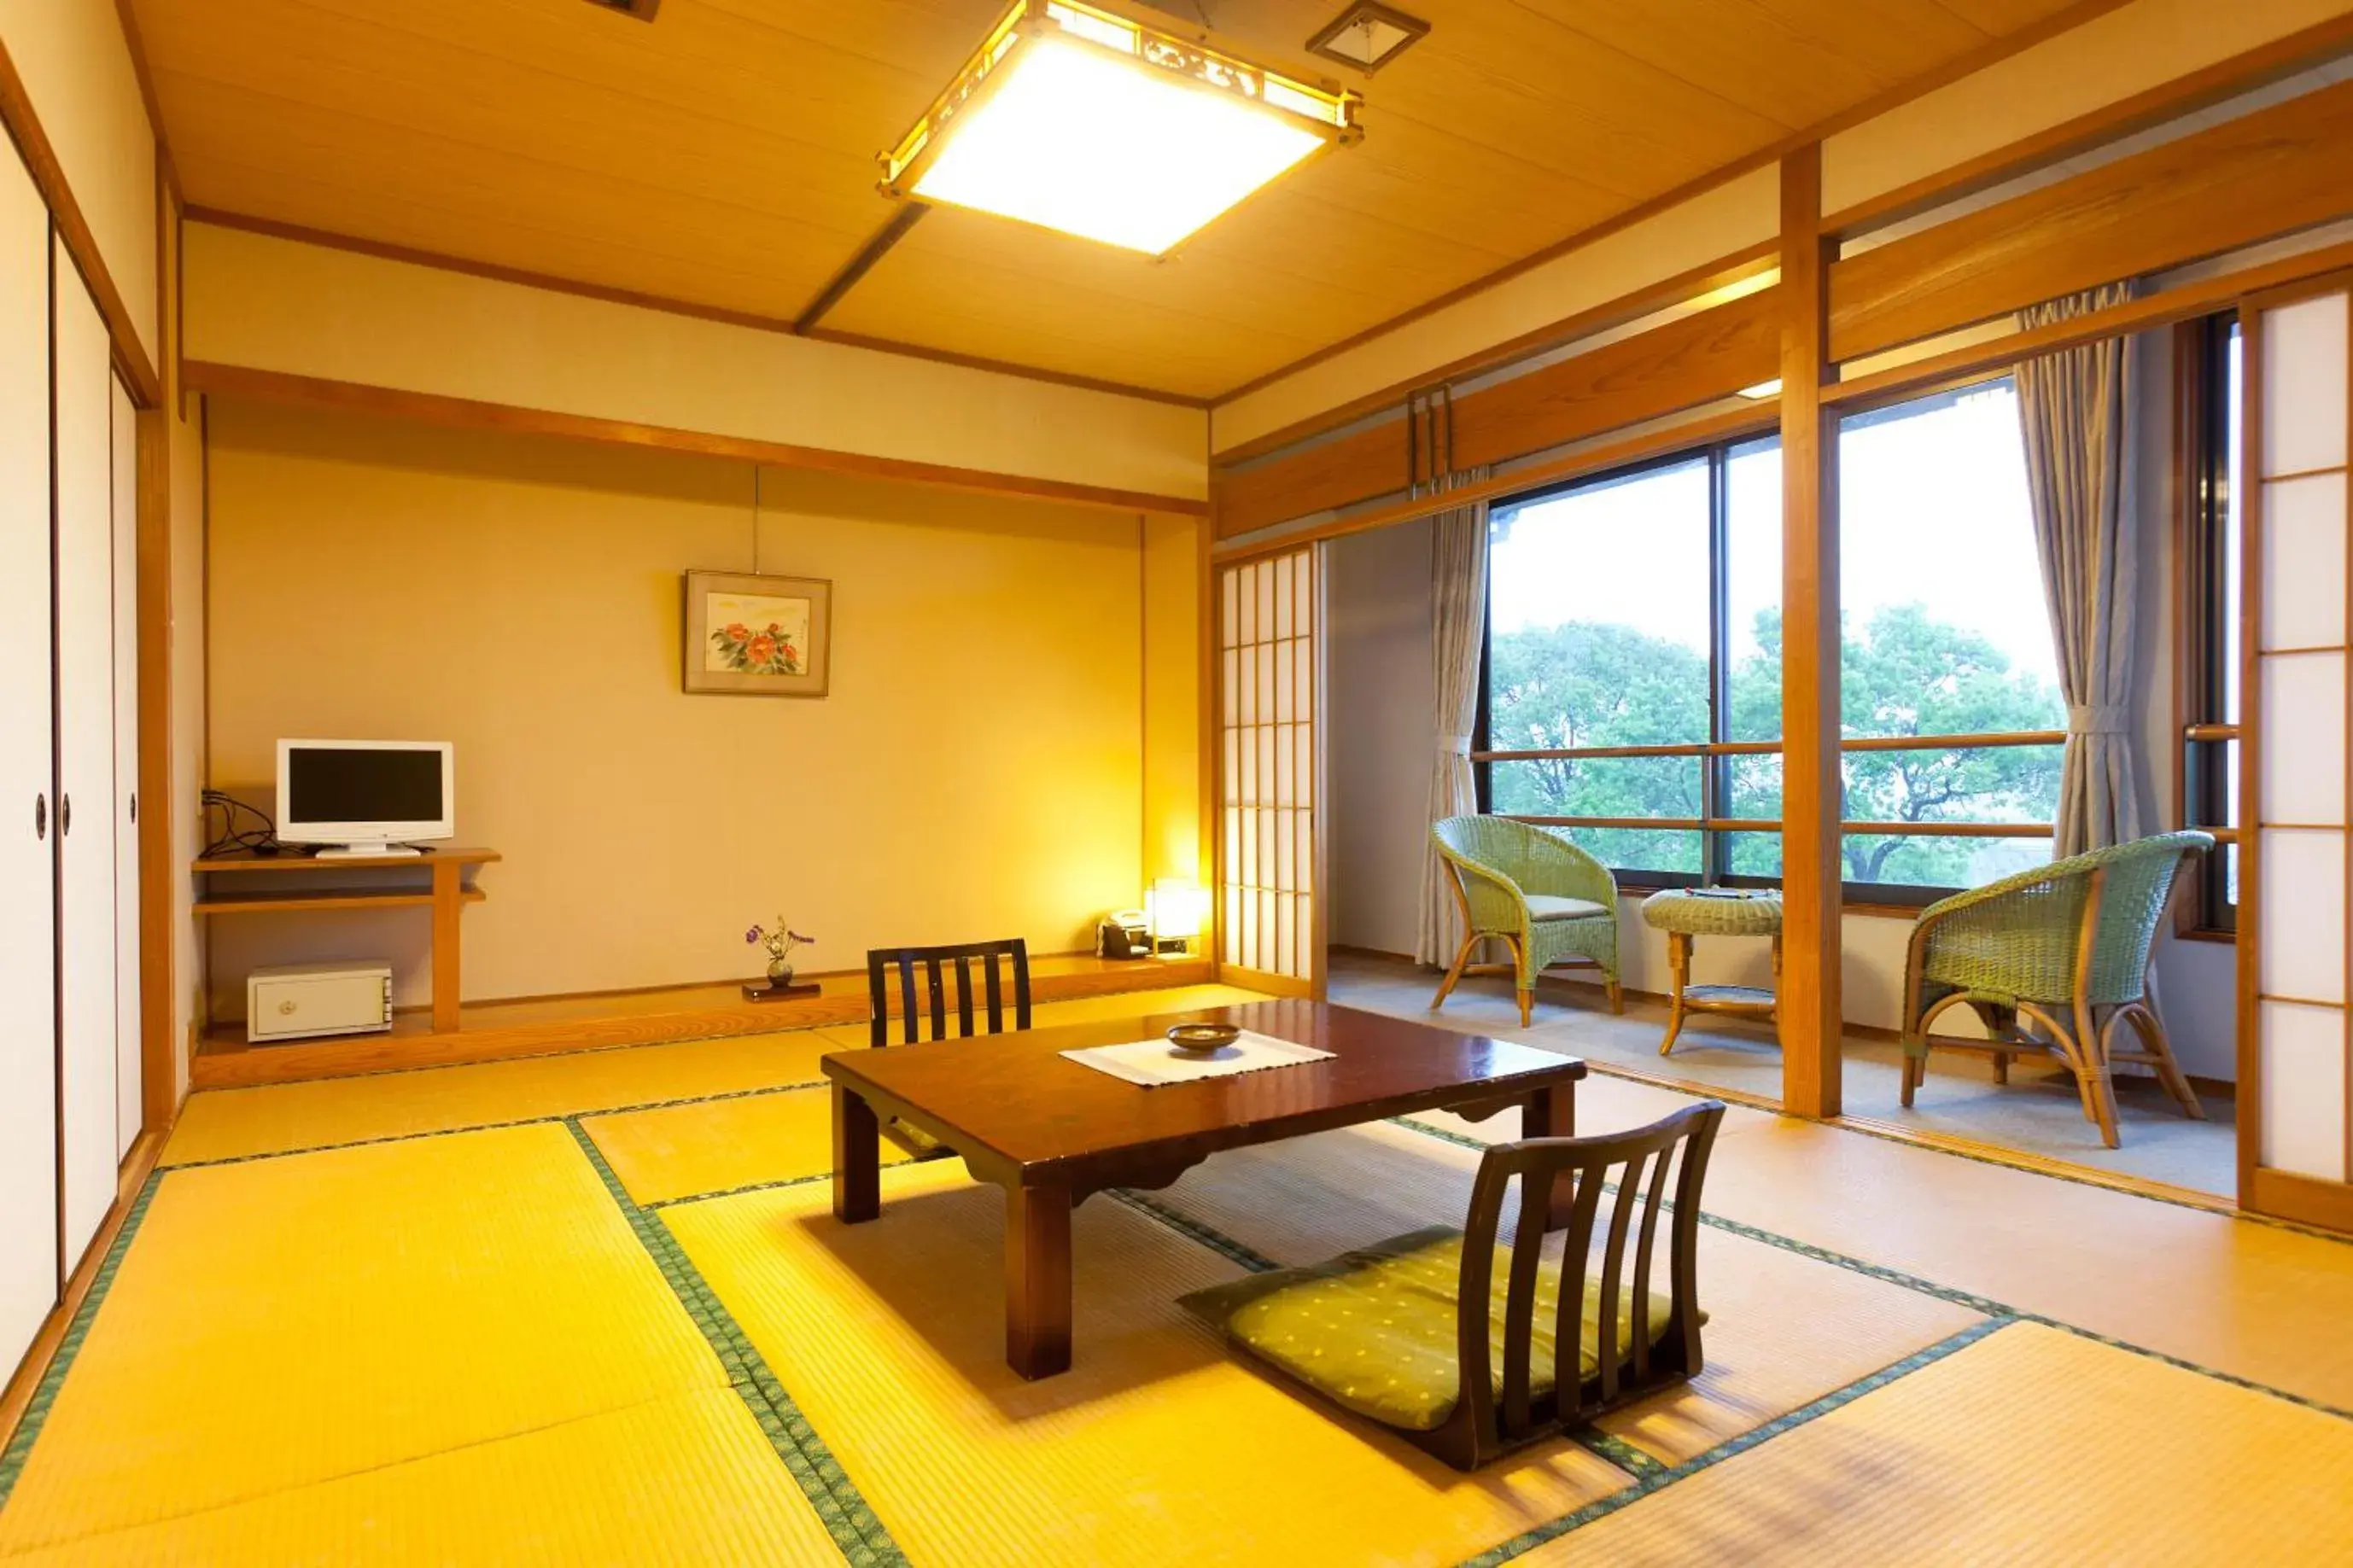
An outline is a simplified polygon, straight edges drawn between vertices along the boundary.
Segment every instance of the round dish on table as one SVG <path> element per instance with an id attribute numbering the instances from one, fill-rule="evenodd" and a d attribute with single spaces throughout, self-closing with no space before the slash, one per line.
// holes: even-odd
<path id="1" fill-rule="evenodd" d="M 1176 1025 L 1166 1030 L 1166 1037 L 1176 1049 L 1195 1054 L 1208 1054 L 1234 1043 L 1240 1031 L 1234 1025 L 1210 1022 L 1195 1022 Z"/>

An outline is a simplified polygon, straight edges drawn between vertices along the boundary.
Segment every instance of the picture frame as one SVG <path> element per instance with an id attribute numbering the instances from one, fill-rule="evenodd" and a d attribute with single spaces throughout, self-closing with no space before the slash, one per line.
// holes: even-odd
<path id="1" fill-rule="evenodd" d="M 683 574 L 681 674 L 685 693 L 824 698 L 829 687 L 832 584 L 829 580 L 691 569 Z"/>

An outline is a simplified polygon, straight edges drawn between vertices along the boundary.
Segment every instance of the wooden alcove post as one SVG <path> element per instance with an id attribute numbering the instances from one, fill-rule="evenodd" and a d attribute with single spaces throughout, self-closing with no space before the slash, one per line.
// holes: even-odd
<path id="1" fill-rule="evenodd" d="M 1784 302 L 1781 350 L 1780 432 L 1783 466 L 1783 805 L 1784 963 L 1780 1002 L 1784 1110 L 1817 1119 L 1840 1114 L 1841 1082 L 1841 648 L 1835 414 L 1823 406 L 1822 390 L 1828 376 L 1828 258 L 1821 229 L 1821 149 L 1816 142 L 1785 155 L 1780 167 L 1780 295 Z"/>

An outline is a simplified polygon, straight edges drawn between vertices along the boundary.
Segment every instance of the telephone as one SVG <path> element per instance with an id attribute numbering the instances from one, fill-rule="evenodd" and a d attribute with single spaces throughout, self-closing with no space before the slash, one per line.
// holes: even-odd
<path id="1" fill-rule="evenodd" d="M 1141 910 L 1113 910 L 1103 919 L 1098 930 L 1097 956 L 1108 959 L 1141 959 L 1153 956 L 1154 945 L 1146 912 Z"/>

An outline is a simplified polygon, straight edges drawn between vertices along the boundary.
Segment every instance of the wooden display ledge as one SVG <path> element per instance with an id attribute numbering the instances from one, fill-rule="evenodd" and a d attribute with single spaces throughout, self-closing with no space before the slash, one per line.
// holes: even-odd
<path id="1" fill-rule="evenodd" d="M 201 1037 L 190 1068 L 192 1089 L 223 1089 L 547 1055 L 610 1047 L 767 1033 L 830 1025 L 865 1025 L 872 1015 L 863 972 L 818 976 L 819 995 L 785 1003 L 747 1003 L 739 982 L 638 992 L 479 1003 L 463 1005 L 458 1030 L 436 1032 L 428 1010 L 402 1010 L 390 1032 L 294 1043 L 249 1045 L 240 1023 L 216 1026 Z M 1195 957 L 1113 961 L 1083 954 L 1038 957 L 1031 963 L 1033 1004 L 1208 983 L 1214 976 L 1208 959 Z"/>

